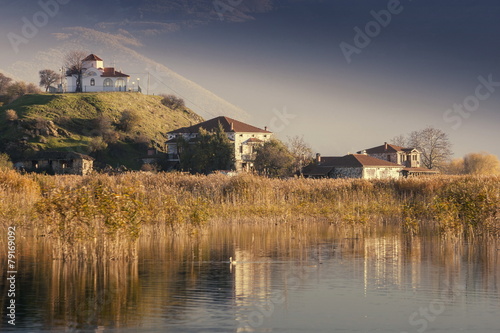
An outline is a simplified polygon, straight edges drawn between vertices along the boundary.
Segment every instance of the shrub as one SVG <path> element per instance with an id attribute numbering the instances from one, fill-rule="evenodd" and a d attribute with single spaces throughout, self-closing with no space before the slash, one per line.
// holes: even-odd
<path id="1" fill-rule="evenodd" d="M 18 120 L 18 116 L 16 111 L 11 109 L 5 111 L 6 120 L 12 122 Z"/>
<path id="2" fill-rule="evenodd" d="M 140 120 L 140 115 L 133 111 L 124 111 L 120 119 L 119 125 L 122 130 L 126 132 L 130 132 L 139 124 Z"/>
<path id="3" fill-rule="evenodd" d="M 164 95 L 159 95 L 163 97 L 161 103 L 164 105 L 170 108 L 175 110 L 180 108 L 184 108 L 185 107 L 185 103 L 183 99 L 174 95 L 170 94 L 162 94 Z"/>
<path id="4" fill-rule="evenodd" d="M 10 159 L 9 155 L 5 154 L 6 153 L 1 153 L 0 156 L 0 170 L 5 170 L 12 169 L 13 167 L 13 165 Z"/>

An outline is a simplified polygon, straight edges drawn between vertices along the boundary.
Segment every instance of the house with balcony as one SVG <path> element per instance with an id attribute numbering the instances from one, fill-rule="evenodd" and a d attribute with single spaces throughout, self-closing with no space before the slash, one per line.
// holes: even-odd
<path id="1" fill-rule="evenodd" d="M 130 76 L 121 72 L 113 67 L 104 67 L 104 60 L 93 54 L 91 54 L 82 60 L 82 67 L 81 80 L 82 92 L 113 92 L 128 91 L 128 84 Z M 66 76 L 66 92 L 76 92 L 79 73 L 73 69 L 68 69 Z"/>
<path id="2" fill-rule="evenodd" d="M 173 163 L 180 161 L 180 154 L 177 140 L 181 137 L 188 142 L 195 142 L 201 127 L 207 131 L 216 131 L 220 124 L 228 138 L 234 145 L 234 153 L 235 167 L 237 172 L 245 171 L 249 171 L 253 170 L 253 163 L 256 157 L 255 148 L 272 138 L 272 132 L 268 131 L 266 126 L 262 129 L 225 116 L 221 116 L 187 127 L 183 127 L 167 133 L 166 149 L 168 162 Z"/>
<path id="3" fill-rule="evenodd" d="M 437 171 L 425 168 L 422 164 L 421 152 L 415 148 L 405 148 L 385 142 L 383 145 L 378 146 L 357 152 L 360 154 L 365 154 L 369 156 L 400 165 L 404 167 L 401 171 L 402 176 L 408 177 L 409 176 L 417 176 L 437 174 Z"/>

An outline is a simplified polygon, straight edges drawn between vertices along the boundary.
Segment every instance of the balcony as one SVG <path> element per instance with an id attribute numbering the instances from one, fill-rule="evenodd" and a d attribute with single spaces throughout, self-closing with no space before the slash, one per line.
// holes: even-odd
<path id="1" fill-rule="evenodd" d="M 254 153 L 252 154 L 242 154 L 241 157 L 242 161 L 254 161 L 256 157 L 256 154 Z"/>

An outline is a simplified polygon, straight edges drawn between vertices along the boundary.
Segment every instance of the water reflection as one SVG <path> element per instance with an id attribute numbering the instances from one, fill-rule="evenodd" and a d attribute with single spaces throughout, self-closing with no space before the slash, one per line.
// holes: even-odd
<path id="1" fill-rule="evenodd" d="M 153 234 L 143 236 L 138 244 L 139 259 L 133 262 L 83 263 L 51 261 L 49 244 L 29 239 L 19 246 L 23 255 L 18 282 L 17 308 L 18 324 L 15 331 L 118 332 L 124 331 L 227 332 L 268 332 L 333 331 L 338 328 L 353 331 L 373 331 L 416 332 L 422 329 L 460 328 L 462 324 L 477 328 L 498 330 L 500 326 L 496 319 L 500 311 L 500 248 L 496 238 L 465 240 L 441 236 L 411 237 L 395 232 L 380 233 L 364 230 L 338 230 L 329 224 L 289 225 L 220 225 L 192 235 L 158 237 Z M 7 285 L 2 285 L 2 318 L 5 316 Z M 478 319 L 470 318 L 464 323 L 462 319 L 464 313 L 477 315 Z M 13 328 L 2 320 L 0 331 L 8 331 Z M 229 256 L 237 260 L 237 264 L 229 264 Z M 429 310 L 427 316 L 420 314 L 421 309 Z M 7 280 L 3 270 L 2 281 Z"/>

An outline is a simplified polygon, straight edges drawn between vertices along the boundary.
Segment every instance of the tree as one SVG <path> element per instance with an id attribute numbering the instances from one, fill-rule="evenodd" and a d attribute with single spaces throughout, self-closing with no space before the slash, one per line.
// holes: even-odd
<path id="1" fill-rule="evenodd" d="M 478 153 L 470 153 L 464 156 L 463 161 L 463 171 L 465 174 L 478 175 L 483 175 L 500 174 L 500 162 L 497 156 L 483 152 Z"/>
<path id="2" fill-rule="evenodd" d="M 133 111 L 124 111 L 121 116 L 120 120 L 119 125 L 123 131 L 127 132 L 131 132 L 140 122 L 141 118 L 139 114 L 137 112 Z"/>
<path id="3" fill-rule="evenodd" d="M 256 148 L 256 158 L 254 164 L 255 169 L 261 174 L 273 177 L 283 177 L 290 176 L 293 172 L 294 162 L 294 158 L 286 146 L 280 141 L 276 139 L 271 139 L 263 144 L 262 146 Z"/>
<path id="4" fill-rule="evenodd" d="M 408 148 L 417 148 L 422 154 L 422 162 L 424 166 L 430 169 L 441 169 L 445 167 L 449 161 L 452 154 L 451 146 L 452 146 L 447 134 L 440 130 L 432 127 L 428 127 L 424 129 L 411 132 L 407 137 L 400 135 L 393 138 L 391 142 L 396 145 Z"/>
<path id="5" fill-rule="evenodd" d="M 166 106 L 174 110 L 185 107 L 185 103 L 183 99 L 174 95 L 168 94 L 162 94 L 163 99 L 162 99 L 161 103 Z"/>
<path id="6" fill-rule="evenodd" d="M 45 88 L 45 92 L 47 92 L 50 86 L 55 83 L 59 81 L 61 79 L 61 75 L 50 69 L 39 70 L 40 81 L 39 85 Z"/>
<path id="7" fill-rule="evenodd" d="M 464 159 L 462 158 L 456 158 L 458 159 L 454 159 L 447 164 L 443 167 L 443 172 L 450 175 L 459 175 L 464 174 Z"/>
<path id="8" fill-rule="evenodd" d="M 65 55 L 64 62 L 64 66 L 66 69 L 66 75 L 71 76 L 76 76 L 77 80 L 76 81 L 76 87 L 75 92 L 82 92 L 82 78 L 83 66 L 82 61 L 86 56 L 86 52 L 82 50 L 72 50 Z"/>
<path id="9" fill-rule="evenodd" d="M 288 137 L 287 147 L 289 151 L 293 157 L 293 172 L 296 173 L 301 171 L 304 166 L 308 164 L 308 162 L 312 160 L 313 156 L 313 152 L 311 147 L 304 141 L 303 137 L 297 136 L 292 137 Z"/>
<path id="10" fill-rule="evenodd" d="M 234 155 L 234 145 L 227 137 L 221 124 L 220 123 L 216 131 L 209 132 L 200 127 L 196 140 L 190 142 L 182 138 L 178 138 L 178 143 L 180 159 L 180 169 L 194 173 L 201 173 L 208 174 L 217 170 L 233 170 L 235 166 Z"/>
<path id="11" fill-rule="evenodd" d="M 37 86 L 31 83 L 26 84 L 25 82 L 19 81 L 21 82 L 16 82 L 12 84 L 7 87 L 7 95 L 9 102 L 11 102 L 26 94 L 33 93 L 39 93 L 40 91 Z"/>
<path id="12" fill-rule="evenodd" d="M 452 151 L 451 149 L 452 145 L 447 134 L 440 130 L 432 127 L 428 127 L 424 129 L 410 133 L 408 141 L 409 146 L 418 149 L 422 154 L 422 163 L 429 169 L 438 169 L 442 166 L 447 163 L 452 155 Z"/>
<path id="13" fill-rule="evenodd" d="M 397 136 L 396 136 L 390 140 L 391 144 L 402 147 L 406 147 L 407 145 L 407 140 L 405 136 L 401 134 Z"/>

